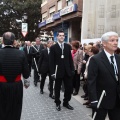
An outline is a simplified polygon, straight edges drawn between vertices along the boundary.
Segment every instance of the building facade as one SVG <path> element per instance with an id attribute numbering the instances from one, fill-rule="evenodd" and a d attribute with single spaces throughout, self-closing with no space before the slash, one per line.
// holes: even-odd
<path id="1" fill-rule="evenodd" d="M 42 18 L 42 22 L 40 23 L 39 23 L 38 27 L 42 30 L 48 31 L 52 31 L 53 32 L 54 40 L 55 42 L 57 39 L 57 32 L 59 29 L 63 29 L 65 33 L 65 42 L 69 42 L 71 40 L 80 40 L 81 38 L 81 29 L 82 13 L 82 4 L 83 6 L 82 0 L 42 0 L 41 9 Z"/>
<path id="2" fill-rule="evenodd" d="M 101 35 L 106 32 L 110 31 L 114 31 L 118 33 L 120 36 L 120 21 L 119 23 L 120 19 L 120 1 L 118 0 L 84 0 L 83 3 L 83 11 L 82 28 L 82 39 L 90 39 L 101 38 Z"/>

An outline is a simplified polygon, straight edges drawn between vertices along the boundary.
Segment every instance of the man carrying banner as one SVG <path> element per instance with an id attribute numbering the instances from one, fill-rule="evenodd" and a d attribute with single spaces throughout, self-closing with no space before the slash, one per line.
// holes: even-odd
<path id="1" fill-rule="evenodd" d="M 37 82 L 39 81 L 40 76 L 39 75 L 38 66 L 37 66 L 40 55 L 42 49 L 44 49 L 43 45 L 41 43 L 40 38 L 37 37 L 35 40 L 36 44 L 33 46 L 32 47 L 33 63 L 34 65 L 33 69 L 34 67 L 34 85 L 37 86 Z M 34 60 L 34 58 L 35 58 L 35 59 Z"/>

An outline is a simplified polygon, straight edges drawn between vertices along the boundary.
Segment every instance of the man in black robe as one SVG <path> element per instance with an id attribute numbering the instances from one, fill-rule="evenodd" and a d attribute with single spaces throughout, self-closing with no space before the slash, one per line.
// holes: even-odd
<path id="1" fill-rule="evenodd" d="M 26 79 L 28 78 L 30 73 L 29 74 L 29 69 L 26 57 L 25 56 L 24 52 L 17 49 L 13 47 L 14 42 L 15 38 L 15 36 L 14 34 L 10 32 L 7 32 L 3 34 L 3 42 L 5 46 L 4 48 L 0 49 L 0 120 L 20 120 L 22 107 L 23 91 L 23 84 L 21 80 L 21 75 Z M 26 84 L 25 87 L 27 88 Z"/>

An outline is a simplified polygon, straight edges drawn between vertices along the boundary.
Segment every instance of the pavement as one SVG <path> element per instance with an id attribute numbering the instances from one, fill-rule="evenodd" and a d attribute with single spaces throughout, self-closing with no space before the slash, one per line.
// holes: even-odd
<path id="1" fill-rule="evenodd" d="M 27 89 L 24 88 L 23 97 L 23 107 L 22 111 L 21 120 L 92 120 L 91 118 L 91 114 L 92 112 L 90 108 L 86 108 L 83 104 L 85 102 L 82 97 L 80 96 L 84 94 L 82 88 L 83 87 L 80 87 L 79 94 L 75 96 L 72 96 L 72 98 L 70 102 L 69 101 L 70 105 L 74 107 L 74 110 L 69 110 L 61 105 L 61 111 L 58 111 L 56 110 L 54 100 L 49 97 L 48 84 L 48 78 L 46 79 L 45 84 L 44 90 L 44 94 L 40 94 L 40 87 L 39 89 L 40 83 L 38 83 L 37 87 L 34 86 L 33 81 L 33 73 L 32 71 L 32 76 L 28 79 L 30 79 L 30 87 Z M 63 99 L 63 95 L 64 95 L 62 91 L 61 92 L 61 102 Z M 109 118 L 105 119 L 108 120 L 108 119 Z"/>

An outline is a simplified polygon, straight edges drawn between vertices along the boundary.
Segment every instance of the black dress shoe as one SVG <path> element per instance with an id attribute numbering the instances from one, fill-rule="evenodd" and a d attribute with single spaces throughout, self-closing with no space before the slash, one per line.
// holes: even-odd
<path id="1" fill-rule="evenodd" d="M 84 100 L 88 100 L 88 97 L 85 97 Z"/>
<path id="2" fill-rule="evenodd" d="M 85 106 L 88 108 L 92 108 L 91 105 L 92 104 L 89 104 Z"/>
<path id="3" fill-rule="evenodd" d="M 34 82 L 34 85 L 37 86 L 37 82 Z"/>
<path id="4" fill-rule="evenodd" d="M 78 94 L 78 92 L 74 92 L 73 95 L 74 96 Z"/>
<path id="5" fill-rule="evenodd" d="M 55 99 L 55 96 L 51 94 L 48 96 L 51 97 L 53 99 Z"/>
<path id="6" fill-rule="evenodd" d="M 84 103 L 83 104 L 83 105 L 87 105 L 91 103 L 88 101 Z"/>
<path id="7" fill-rule="evenodd" d="M 40 78 L 37 82 L 41 82 Z"/>
<path id="8" fill-rule="evenodd" d="M 40 93 L 43 94 L 44 93 L 43 90 L 40 90 Z"/>
<path id="9" fill-rule="evenodd" d="M 88 97 L 86 95 L 82 95 L 81 98 L 83 98 Z"/>
<path id="10" fill-rule="evenodd" d="M 61 109 L 60 105 L 56 105 L 56 110 L 58 111 L 62 110 Z"/>
<path id="11" fill-rule="evenodd" d="M 68 104 L 64 104 L 62 105 L 68 109 L 73 110 L 74 110 L 74 108 Z"/>

